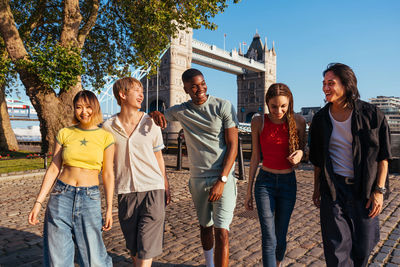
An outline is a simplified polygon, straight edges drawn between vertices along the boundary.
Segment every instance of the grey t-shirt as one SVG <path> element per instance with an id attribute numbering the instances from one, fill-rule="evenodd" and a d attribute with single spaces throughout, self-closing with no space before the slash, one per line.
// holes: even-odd
<path id="1" fill-rule="evenodd" d="M 209 95 L 207 101 L 201 105 L 196 105 L 190 100 L 181 104 L 173 106 L 165 111 L 165 116 L 168 121 L 179 121 L 184 131 L 186 144 L 189 158 L 191 176 L 195 178 L 202 177 L 207 177 L 220 176 L 222 170 L 223 162 L 227 148 L 224 134 L 226 129 L 238 126 L 237 116 L 234 108 L 229 101 L 218 98 Z M 234 165 L 230 171 L 233 175 Z"/>

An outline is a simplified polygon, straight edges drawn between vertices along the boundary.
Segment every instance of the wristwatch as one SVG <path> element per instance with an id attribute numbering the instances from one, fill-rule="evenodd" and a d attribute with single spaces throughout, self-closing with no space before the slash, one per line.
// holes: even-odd
<path id="1" fill-rule="evenodd" d="M 375 188 L 375 190 L 377 193 L 384 194 L 386 193 L 386 188 L 384 187 L 380 187 L 376 185 Z"/>
<path id="2" fill-rule="evenodd" d="M 220 179 L 221 182 L 226 183 L 228 180 L 227 176 L 221 176 Z"/>

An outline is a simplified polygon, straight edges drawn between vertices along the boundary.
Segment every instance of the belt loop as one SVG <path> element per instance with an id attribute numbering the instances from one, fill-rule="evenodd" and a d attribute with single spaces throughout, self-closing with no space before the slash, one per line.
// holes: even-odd
<path id="1" fill-rule="evenodd" d="M 63 183 L 64 185 L 64 192 L 66 192 L 69 188 L 69 184 Z"/>

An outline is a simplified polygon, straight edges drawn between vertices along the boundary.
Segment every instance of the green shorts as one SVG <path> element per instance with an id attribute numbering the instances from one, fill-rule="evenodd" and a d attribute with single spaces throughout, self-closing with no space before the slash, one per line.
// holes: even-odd
<path id="1" fill-rule="evenodd" d="M 189 181 L 189 188 L 196 210 L 198 219 L 201 226 L 206 227 L 214 226 L 216 228 L 223 228 L 229 230 L 229 226 L 232 221 L 234 211 L 236 204 L 237 192 L 236 183 L 237 179 L 230 175 L 226 184 L 225 184 L 222 196 L 218 201 L 210 202 L 208 200 L 210 190 L 219 177 L 212 177 L 190 178 Z"/>

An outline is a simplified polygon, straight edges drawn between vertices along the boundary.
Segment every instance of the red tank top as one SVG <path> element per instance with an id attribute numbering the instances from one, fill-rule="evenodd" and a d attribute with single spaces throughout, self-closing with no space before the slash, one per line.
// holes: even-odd
<path id="1" fill-rule="evenodd" d="M 292 166 L 287 159 L 289 155 L 289 136 L 288 127 L 287 123 L 277 124 L 270 121 L 267 114 L 264 114 L 264 125 L 262 131 L 260 135 L 260 140 L 261 150 L 263 157 L 263 166 L 267 167 L 267 168 L 279 170 L 292 168 Z"/>

